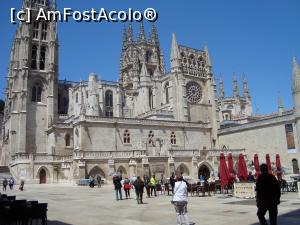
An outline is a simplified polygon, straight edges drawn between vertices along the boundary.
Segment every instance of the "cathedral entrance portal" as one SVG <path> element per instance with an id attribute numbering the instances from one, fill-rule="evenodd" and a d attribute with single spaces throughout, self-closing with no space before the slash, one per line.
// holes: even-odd
<path id="1" fill-rule="evenodd" d="M 204 175 L 206 180 L 207 179 L 210 177 L 210 172 L 209 168 L 205 165 L 201 165 L 199 168 L 198 173 L 198 177 L 199 179 L 200 175 Z"/>
<path id="2" fill-rule="evenodd" d="M 46 182 L 46 171 L 43 169 L 41 169 L 39 174 L 40 184 L 45 184 Z"/>

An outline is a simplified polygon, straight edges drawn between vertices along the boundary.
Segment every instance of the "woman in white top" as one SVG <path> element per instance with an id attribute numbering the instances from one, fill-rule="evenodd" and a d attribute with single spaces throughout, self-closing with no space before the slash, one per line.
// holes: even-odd
<path id="1" fill-rule="evenodd" d="M 179 225 L 181 224 L 190 225 L 189 220 L 187 209 L 187 197 L 188 193 L 187 189 L 187 185 L 185 181 L 183 181 L 183 177 L 182 176 L 178 176 L 177 178 L 177 182 L 175 183 L 173 199 L 172 202 L 175 208 L 177 223 Z M 183 218 L 183 223 L 181 223 L 181 215 Z"/>

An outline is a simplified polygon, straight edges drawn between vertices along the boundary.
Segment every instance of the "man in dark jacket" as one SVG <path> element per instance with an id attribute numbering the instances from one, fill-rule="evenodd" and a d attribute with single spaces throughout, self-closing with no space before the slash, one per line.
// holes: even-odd
<path id="1" fill-rule="evenodd" d="M 116 193 L 116 200 L 122 200 L 122 184 L 121 182 L 122 178 L 118 176 L 114 176 L 113 178 L 113 182 Z"/>
<path id="2" fill-rule="evenodd" d="M 7 178 L 4 178 L 3 183 L 3 191 L 6 191 L 6 188 L 8 184 Z"/>
<path id="3" fill-rule="evenodd" d="M 265 215 L 268 210 L 269 212 L 270 224 L 273 225 L 277 225 L 277 216 L 278 212 L 277 205 L 280 204 L 280 195 L 281 195 L 279 182 L 277 180 L 274 176 L 268 173 L 268 168 L 266 164 L 262 164 L 260 167 L 261 174 L 258 178 L 256 184 L 256 190 L 257 194 L 256 199 L 258 209 L 257 214 L 258 217 L 261 225 L 268 225 L 267 220 L 266 222 Z"/>
<path id="4" fill-rule="evenodd" d="M 144 184 L 144 180 L 143 182 L 139 176 L 138 176 L 136 180 L 135 180 L 133 184 L 135 188 L 137 199 L 137 203 L 139 204 L 143 204 L 143 198 Z"/>

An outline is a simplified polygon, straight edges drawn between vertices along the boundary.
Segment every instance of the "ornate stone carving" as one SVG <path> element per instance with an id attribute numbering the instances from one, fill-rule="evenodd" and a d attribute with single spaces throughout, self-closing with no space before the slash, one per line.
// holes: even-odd
<path id="1" fill-rule="evenodd" d="M 202 89 L 200 85 L 196 82 L 190 81 L 192 82 L 187 83 L 186 88 L 187 96 L 187 100 L 191 103 L 197 103 L 201 100 L 202 96 Z"/>

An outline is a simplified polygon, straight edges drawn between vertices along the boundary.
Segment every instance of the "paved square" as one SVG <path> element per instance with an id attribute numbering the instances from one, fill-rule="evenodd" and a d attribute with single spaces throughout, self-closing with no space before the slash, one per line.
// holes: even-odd
<path id="1" fill-rule="evenodd" d="M 144 199 L 145 204 L 141 205 L 136 204 L 134 191 L 131 191 L 131 199 L 119 201 L 115 201 L 115 194 L 112 185 L 105 185 L 100 188 L 81 187 L 68 185 L 25 185 L 25 191 L 23 192 L 17 190 L 11 191 L 7 191 L 7 195 L 16 195 L 18 199 L 36 200 L 48 203 L 48 220 L 50 225 L 65 225 L 69 224 L 76 225 L 122 225 L 169 225 L 176 224 L 175 214 L 173 206 L 170 204 L 171 196 L 161 195 L 157 197 Z M 255 200 L 250 200 L 238 199 L 218 194 L 214 196 L 210 197 L 189 197 L 188 209 L 190 214 L 191 221 L 203 225 L 227 225 L 231 224 L 248 225 L 257 225 Z M 299 224 L 300 212 L 299 208 L 300 200 L 296 193 L 282 194 L 282 202 L 279 207 L 279 225 L 286 224 L 292 225 Z"/>

